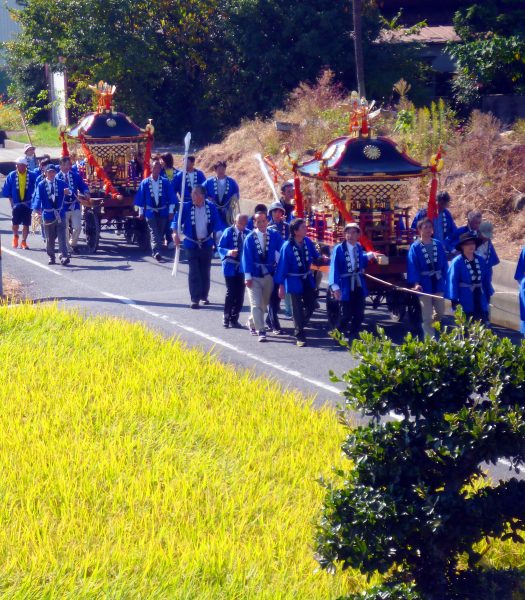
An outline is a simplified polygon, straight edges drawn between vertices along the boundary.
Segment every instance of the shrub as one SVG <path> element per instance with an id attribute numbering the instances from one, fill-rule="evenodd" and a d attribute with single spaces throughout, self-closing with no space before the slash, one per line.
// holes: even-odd
<path id="1" fill-rule="evenodd" d="M 487 571 L 482 569 L 481 554 L 474 545 L 486 537 L 523 543 L 520 533 L 525 524 L 525 482 L 512 478 L 494 486 L 480 485 L 478 480 L 485 477 L 481 465 L 506 458 L 514 469 L 525 462 L 525 344 L 515 348 L 509 339 L 500 339 L 480 324 L 470 325 L 460 316 L 457 328 L 443 332 L 440 339 L 419 341 L 409 335 L 402 346 L 396 347 L 381 331 L 378 337 L 365 333 L 351 348 L 360 365 L 344 374 L 346 403 L 350 409 L 362 411 L 372 422 L 352 431 L 343 445 L 343 453 L 354 463 L 351 471 L 337 471 L 338 480 L 327 486 L 325 504 L 317 536 L 317 558 L 323 568 L 333 570 L 337 564 L 358 569 L 369 576 L 378 572 L 391 584 L 413 583 L 415 592 L 426 600 L 511 597 L 509 591 L 522 586 L 519 573 L 508 571 Z M 398 598 L 386 587 L 363 598 Z M 389 417 L 396 420 L 379 421 Z"/>

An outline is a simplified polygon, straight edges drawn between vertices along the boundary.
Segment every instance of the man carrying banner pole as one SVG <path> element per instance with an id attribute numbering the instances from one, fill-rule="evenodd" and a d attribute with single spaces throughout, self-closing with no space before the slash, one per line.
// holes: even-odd
<path id="1" fill-rule="evenodd" d="M 177 232 L 181 232 L 181 223 L 184 201 L 186 182 L 187 166 L 191 136 L 191 132 L 188 132 L 184 139 L 185 152 L 184 154 L 183 165 L 182 180 L 179 201 L 178 213 Z M 178 269 L 178 265 L 180 260 L 180 242 L 176 247 L 175 258 L 172 272 L 172 276 L 176 277 Z"/>

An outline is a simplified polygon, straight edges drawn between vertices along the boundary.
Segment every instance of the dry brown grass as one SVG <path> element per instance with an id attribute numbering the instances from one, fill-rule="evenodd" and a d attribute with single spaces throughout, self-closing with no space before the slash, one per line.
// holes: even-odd
<path id="1" fill-rule="evenodd" d="M 21 283 L 10 276 L 4 275 L 3 278 L 3 297 L 0 298 L 5 299 L 9 302 L 18 301 L 23 298 L 23 288 Z"/>
<path id="2" fill-rule="evenodd" d="M 448 189 L 453 199 L 451 210 L 458 226 L 466 224 L 466 213 L 473 208 L 481 209 L 485 217 L 495 224 L 495 243 L 500 257 L 515 260 L 522 244 L 525 225 L 525 210 L 515 211 L 512 203 L 519 193 L 525 195 L 525 127 L 517 126 L 513 133 L 502 131 L 501 123 L 491 115 L 474 112 L 468 125 L 454 134 L 445 148 L 445 167 L 440 176 L 440 189 Z M 333 73 L 325 72 L 314 86 L 302 85 L 292 93 L 284 110 L 276 111 L 272 119 L 247 121 L 228 135 L 222 143 L 206 147 L 199 153 L 199 166 L 211 173 L 213 163 L 220 158 L 228 161 L 230 174 L 240 182 L 242 199 L 254 202 L 270 203 L 273 198 L 254 158 L 256 152 L 272 155 L 286 177 L 291 177 L 291 173 L 285 169 L 280 149 L 284 143 L 300 158 L 306 157 L 313 150 L 321 149 L 330 140 L 346 132 L 348 117 L 339 107 L 343 96 L 342 90 L 333 83 Z M 426 204 L 429 190 L 429 178 L 411 183 L 408 204 L 415 209 Z M 375 124 L 375 133 L 396 139 L 393 129 L 394 119 L 391 113 L 384 113 Z M 279 133 L 275 127 L 275 120 L 293 123 L 297 126 L 290 133 Z"/>

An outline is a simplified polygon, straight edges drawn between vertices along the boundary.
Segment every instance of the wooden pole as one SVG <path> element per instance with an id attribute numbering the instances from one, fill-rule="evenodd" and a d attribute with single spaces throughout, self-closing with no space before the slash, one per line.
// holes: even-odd
<path id="1" fill-rule="evenodd" d="M 33 145 L 33 144 L 26 121 L 24 114 L 20 106 L 18 106 L 21 116 L 28 140 L 32 147 Z"/>

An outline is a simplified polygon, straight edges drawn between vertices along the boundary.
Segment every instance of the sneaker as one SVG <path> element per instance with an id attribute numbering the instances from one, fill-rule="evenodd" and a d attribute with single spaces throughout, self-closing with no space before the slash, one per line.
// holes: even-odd
<path id="1" fill-rule="evenodd" d="M 296 342 L 296 346 L 301 347 L 307 346 L 306 345 L 306 340 L 302 339 L 297 339 Z"/>
<path id="2" fill-rule="evenodd" d="M 61 257 L 60 259 L 60 263 L 64 266 L 68 265 L 70 262 L 70 258 L 68 257 Z"/>
<path id="3" fill-rule="evenodd" d="M 29 249 L 27 244 L 26 240 L 22 240 L 21 244 L 21 248 L 27 250 Z"/>
<path id="4" fill-rule="evenodd" d="M 192 310 L 193 309 L 199 309 L 199 303 L 197 302 L 192 302 L 190 306 Z"/>
<path id="5" fill-rule="evenodd" d="M 223 320 L 223 326 L 224 328 L 228 328 L 230 327 L 230 323 L 229 319 L 225 318 Z"/>
<path id="6" fill-rule="evenodd" d="M 12 247 L 14 248 L 18 248 L 19 242 L 19 236 L 14 234 L 12 242 Z"/>
<path id="7" fill-rule="evenodd" d="M 259 331 L 258 334 L 258 341 L 261 342 L 266 342 L 267 340 L 266 332 L 264 331 Z"/>
<path id="8" fill-rule="evenodd" d="M 210 305 L 210 301 L 206 298 L 207 299 L 202 299 L 202 304 L 206 306 Z"/>
<path id="9" fill-rule="evenodd" d="M 246 328 L 247 327 L 249 331 L 252 336 L 256 336 L 257 334 L 257 333 L 256 329 L 251 327 L 250 324 L 249 320 L 246 324 Z"/>
<path id="10" fill-rule="evenodd" d="M 158 261 L 156 262 L 161 262 L 162 258 L 161 254 L 158 252 L 154 254 L 154 258 Z"/>
<path id="11" fill-rule="evenodd" d="M 53 256 L 52 258 L 49 258 L 48 263 L 48 265 L 54 265 L 56 264 L 56 260 Z"/>
<path id="12" fill-rule="evenodd" d="M 282 329 L 273 329 L 273 334 L 278 336 L 283 334 L 283 333 Z"/>

